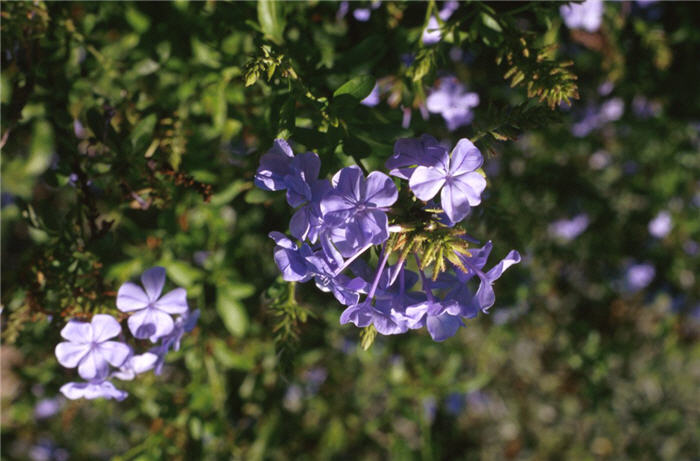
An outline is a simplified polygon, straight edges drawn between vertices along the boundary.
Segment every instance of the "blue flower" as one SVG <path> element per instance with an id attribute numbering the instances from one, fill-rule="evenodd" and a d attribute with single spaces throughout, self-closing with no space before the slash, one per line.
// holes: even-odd
<path id="1" fill-rule="evenodd" d="M 160 338 L 172 332 L 174 325 L 173 320 L 170 314 L 184 314 L 188 309 L 185 289 L 181 288 L 175 289 L 160 297 L 165 283 L 165 269 L 161 267 L 155 267 L 145 271 L 140 278 L 145 290 L 133 283 L 127 282 L 120 287 L 117 296 L 117 308 L 123 312 L 131 312 L 128 322 L 129 328 L 134 337 L 141 339 L 150 338 L 151 342 L 155 342 Z"/>
<path id="2" fill-rule="evenodd" d="M 381 244 L 389 237 L 388 220 L 385 210 L 395 202 L 398 196 L 397 188 L 389 177 L 383 173 L 375 171 L 369 174 L 366 180 L 359 167 L 353 166 L 341 169 L 332 179 L 333 189 L 322 200 L 320 206 L 325 223 L 334 229 L 331 236 L 333 242 L 344 257 L 349 257 L 360 248 L 370 244 Z"/>
<path id="3" fill-rule="evenodd" d="M 391 175 L 408 180 L 415 170 L 415 166 L 423 166 L 430 167 L 439 164 L 448 153 L 447 149 L 438 143 L 434 137 L 425 134 L 418 138 L 402 138 L 397 140 L 394 145 L 393 155 L 386 161 L 385 165 Z"/>
<path id="4" fill-rule="evenodd" d="M 291 164 L 294 157 L 293 151 L 285 139 L 276 139 L 272 148 L 265 154 L 261 158 L 259 167 L 254 178 L 254 182 L 257 187 L 264 190 L 273 191 L 285 190 L 287 186 L 285 179 L 292 171 Z"/>
<path id="5" fill-rule="evenodd" d="M 564 219 L 558 220 L 550 224 L 549 228 L 549 233 L 558 238 L 566 242 L 573 240 L 585 231 L 589 224 L 588 214 L 582 213 L 571 219 Z"/>
<path id="6" fill-rule="evenodd" d="M 451 305 L 460 307 L 460 315 L 468 317 L 473 313 L 475 308 L 485 313 L 495 302 L 495 293 L 492 286 L 495 281 L 511 266 L 520 262 L 521 258 L 519 252 L 512 250 L 500 261 L 492 268 L 488 272 L 484 272 L 483 269 L 490 254 L 492 247 L 492 242 L 488 241 L 481 249 L 476 249 L 470 250 L 470 256 L 459 253 L 456 254 L 468 272 L 465 273 L 458 269 L 456 273 L 461 287 L 471 278 L 475 275 L 479 278 L 479 285 L 475 294 L 471 300 L 468 300 L 463 297 L 459 297 L 455 291 L 449 294 L 447 297 L 453 300 Z"/>
<path id="7" fill-rule="evenodd" d="M 90 380 L 99 380 L 105 378 L 108 374 L 110 365 L 118 367 L 124 363 L 132 351 L 126 344 L 109 340 L 120 334 L 121 326 L 112 316 L 103 314 L 96 314 L 90 323 L 70 320 L 61 331 L 61 336 L 69 341 L 59 343 L 55 349 L 55 354 L 60 364 L 68 369 L 78 367 L 78 372 L 83 379 Z"/>
<path id="8" fill-rule="evenodd" d="M 604 6 L 602 0 L 587 0 L 582 3 L 562 5 L 560 8 L 560 13 L 567 27 L 571 29 L 583 29 L 589 32 L 594 32 L 598 30 L 601 24 Z"/>
<path id="9" fill-rule="evenodd" d="M 626 270 L 625 277 L 625 287 L 628 291 L 633 292 L 639 291 L 649 285 L 654 278 L 656 271 L 654 266 L 648 263 L 631 264 Z"/>
<path id="10" fill-rule="evenodd" d="M 662 238 L 666 236 L 671 231 L 672 225 L 672 221 L 671 216 L 669 212 L 664 210 L 664 211 L 659 212 L 653 220 L 649 222 L 648 227 L 649 233 L 653 236 L 657 238 Z"/>
<path id="11" fill-rule="evenodd" d="M 479 98 L 478 94 L 471 92 L 467 92 L 465 86 L 460 83 L 455 77 L 445 77 L 440 79 L 438 86 L 426 99 L 426 105 L 429 112 L 441 114 L 445 120 L 449 131 L 453 131 L 461 126 L 468 125 L 473 119 L 473 115 L 472 108 L 478 106 L 479 102 Z"/>
<path id="12" fill-rule="evenodd" d="M 471 207 L 478 205 L 481 201 L 480 196 L 486 186 L 486 181 L 482 175 L 475 171 L 483 164 L 483 158 L 479 150 L 468 139 L 461 139 L 453 151 L 451 157 L 445 153 L 439 163 L 431 167 L 418 166 L 410 177 L 409 185 L 415 196 L 421 200 L 428 201 L 441 191 L 441 205 L 448 218 L 454 223 L 459 222 L 469 214 Z"/>

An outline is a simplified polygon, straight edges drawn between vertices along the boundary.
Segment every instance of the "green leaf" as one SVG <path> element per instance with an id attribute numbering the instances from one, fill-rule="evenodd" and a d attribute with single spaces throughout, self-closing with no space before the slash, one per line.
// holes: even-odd
<path id="1" fill-rule="evenodd" d="M 348 95 L 360 101 L 369 95 L 374 87 L 376 80 L 371 75 L 361 75 L 348 81 L 342 85 L 334 92 L 333 96 L 338 97 L 342 95 Z"/>
<path id="2" fill-rule="evenodd" d="M 354 136 L 349 137 L 344 139 L 342 145 L 343 151 L 346 155 L 353 156 L 359 158 L 365 158 L 369 156 L 371 152 L 371 148 L 368 143 Z"/>
<path id="3" fill-rule="evenodd" d="M 181 261 L 165 261 L 161 264 L 167 268 L 167 273 L 168 275 L 176 285 L 184 286 L 189 288 L 203 278 L 203 271 Z"/>
<path id="4" fill-rule="evenodd" d="M 243 180 L 236 180 L 225 189 L 213 195 L 209 203 L 209 205 L 216 207 L 224 205 L 228 203 L 245 190 L 251 189 L 253 185 L 252 182 Z"/>
<path id="5" fill-rule="evenodd" d="M 129 137 L 133 148 L 134 152 L 138 153 L 145 152 L 146 148 L 150 142 L 154 130 L 157 122 L 157 116 L 154 114 L 150 114 L 139 121 L 134 127 Z"/>
<path id="6" fill-rule="evenodd" d="M 497 32 L 502 32 L 502 28 L 494 18 L 486 13 L 482 12 L 481 15 L 481 19 L 483 24 L 490 29 Z"/>
<path id="7" fill-rule="evenodd" d="M 252 296 L 255 292 L 255 286 L 248 283 L 236 282 L 229 285 L 229 295 L 237 299 L 241 299 L 246 298 Z"/>
<path id="8" fill-rule="evenodd" d="M 145 58 L 147 59 L 142 60 L 135 64 L 134 69 L 133 69 L 138 75 L 143 76 L 151 74 L 159 70 L 160 66 L 157 62 L 149 58 Z"/>
<path id="9" fill-rule="evenodd" d="M 280 45 L 283 41 L 283 34 L 285 26 L 285 19 L 282 13 L 282 7 L 279 2 L 272 0 L 261 0 L 257 2 L 258 10 L 258 20 L 261 28 L 266 37 Z"/>
<path id="10" fill-rule="evenodd" d="M 261 190 L 256 188 L 251 190 L 247 192 L 244 198 L 245 202 L 251 204 L 258 204 L 263 203 L 270 199 L 270 195 L 265 192 Z"/>
<path id="11" fill-rule="evenodd" d="M 197 62 L 203 65 L 213 68 L 219 68 L 220 64 L 221 54 L 213 48 L 202 42 L 195 37 L 191 41 L 192 50 L 195 62 Z"/>
<path id="12" fill-rule="evenodd" d="M 132 7 L 126 9 L 125 18 L 131 27 L 138 33 L 143 34 L 150 26 L 150 20 L 148 16 L 142 13 L 136 9 Z"/>
<path id="13" fill-rule="evenodd" d="M 227 330 L 233 335 L 237 337 L 241 337 L 247 332 L 249 321 L 248 316 L 242 304 L 238 301 L 234 287 L 230 285 L 223 285 L 218 288 L 217 293 L 216 309 Z"/>
<path id="14" fill-rule="evenodd" d="M 51 125 L 47 122 L 42 120 L 34 123 L 32 129 L 32 136 L 29 150 L 30 154 L 25 166 L 26 173 L 30 175 L 38 175 L 44 172 L 51 164 L 51 157 L 54 147 L 54 137 Z"/>

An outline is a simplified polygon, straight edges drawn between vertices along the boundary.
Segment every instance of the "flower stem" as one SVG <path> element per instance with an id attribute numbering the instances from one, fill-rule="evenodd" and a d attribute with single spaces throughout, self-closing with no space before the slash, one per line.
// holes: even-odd
<path id="1" fill-rule="evenodd" d="M 385 244 L 382 250 L 381 262 L 380 263 L 372 285 L 366 299 L 372 300 L 373 298 L 384 268 L 388 260 L 388 258 L 391 253 L 391 249 Z"/>

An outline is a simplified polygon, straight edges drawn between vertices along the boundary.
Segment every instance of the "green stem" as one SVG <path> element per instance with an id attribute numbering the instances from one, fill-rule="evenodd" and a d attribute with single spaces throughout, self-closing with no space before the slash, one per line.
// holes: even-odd
<path id="1" fill-rule="evenodd" d="M 295 303 L 295 294 L 296 282 L 289 282 L 288 285 L 288 292 L 287 301 L 290 305 Z"/>

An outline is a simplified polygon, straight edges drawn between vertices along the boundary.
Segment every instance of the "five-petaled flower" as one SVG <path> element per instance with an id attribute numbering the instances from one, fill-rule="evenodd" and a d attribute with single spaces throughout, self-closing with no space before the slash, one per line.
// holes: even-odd
<path id="1" fill-rule="evenodd" d="M 474 116 L 471 109 L 479 105 L 480 100 L 478 94 L 473 92 L 467 92 L 466 87 L 453 76 L 441 78 L 436 89 L 432 91 L 426 100 L 426 106 L 429 112 L 441 114 L 445 121 L 449 131 L 453 131 L 462 126 L 467 125 L 472 122 Z"/>
<path id="2" fill-rule="evenodd" d="M 385 210 L 397 200 L 398 192 L 394 183 L 386 174 L 376 171 L 369 174 L 366 179 L 358 166 L 352 166 L 341 169 L 332 179 L 333 190 L 321 201 L 320 205 L 324 221 L 331 226 L 338 228 L 331 238 L 342 255 L 346 257 L 351 256 L 359 247 L 363 247 L 368 244 L 379 244 L 385 241 L 389 235 L 388 220 Z"/>
<path id="3" fill-rule="evenodd" d="M 486 186 L 486 181 L 483 175 L 475 171 L 482 166 L 483 159 L 482 155 L 472 142 L 466 139 L 461 139 L 453 150 L 451 158 L 445 150 L 441 159 L 432 166 L 418 166 L 412 174 L 409 181 L 409 185 L 415 196 L 421 200 L 426 201 L 431 199 L 441 190 L 441 200 L 442 208 L 448 217 L 453 223 L 457 223 L 466 217 L 472 207 L 478 205 L 481 201 L 480 196 Z"/>
<path id="4" fill-rule="evenodd" d="M 131 312 L 128 322 L 129 329 L 136 338 L 142 339 L 149 338 L 153 342 L 173 331 L 174 322 L 170 314 L 184 314 L 188 309 L 185 289 L 181 288 L 175 289 L 160 297 L 165 283 L 165 269 L 161 267 L 153 267 L 142 274 L 141 279 L 144 289 L 134 283 L 128 282 L 121 286 L 117 295 L 117 308 L 123 312 Z"/>
<path id="5" fill-rule="evenodd" d="M 70 320 L 61 331 L 61 336 L 69 341 L 59 343 L 54 350 L 60 364 L 68 368 L 78 367 L 78 372 L 83 379 L 90 380 L 101 380 L 107 376 L 110 364 L 116 367 L 120 367 L 130 355 L 131 349 L 126 344 L 109 340 L 120 334 L 121 326 L 112 316 L 103 314 L 96 314 L 90 323 Z"/>

